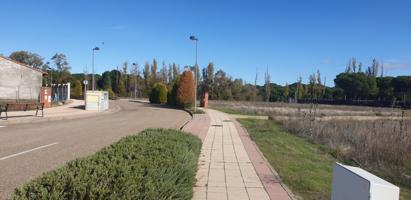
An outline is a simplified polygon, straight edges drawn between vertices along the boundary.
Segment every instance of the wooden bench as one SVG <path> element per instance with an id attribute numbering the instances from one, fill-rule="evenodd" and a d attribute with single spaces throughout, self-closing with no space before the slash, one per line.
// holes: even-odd
<path id="1" fill-rule="evenodd" d="M 3 105 L 0 105 L 0 118 L 3 111 L 4 112 L 6 116 L 5 118 L 7 121 L 8 117 L 8 112 L 11 111 L 26 111 L 29 109 L 35 109 L 36 111 L 36 118 L 38 115 L 38 111 L 41 110 L 41 117 L 45 116 L 44 115 L 44 103 L 31 102 L 21 103 L 23 102 L 20 102 L 16 103 L 7 103 Z"/>

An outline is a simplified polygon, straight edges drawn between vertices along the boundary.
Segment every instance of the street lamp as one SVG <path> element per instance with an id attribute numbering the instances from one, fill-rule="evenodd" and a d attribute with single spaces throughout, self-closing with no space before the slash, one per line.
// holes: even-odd
<path id="1" fill-rule="evenodd" d="M 194 93 L 195 97 L 194 107 L 194 111 L 196 114 L 197 104 L 196 106 L 197 100 L 197 66 L 198 50 L 198 38 L 197 38 L 194 36 L 190 36 L 189 39 L 193 41 L 195 41 L 196 46 L 195 53 L 196 51 L 195 56 L 195 76 L 194 74 L 195 78 L 195 95 Z"/>
<path id="2" fill-rule="evenodd" d="M 92 49 L 92 91 L 96 90 L 95 89 L 95 78 L 94 63 L 94 57 L 95 51 L 97 51 L 101 49 L 98 47 L 96 47 Z"/>

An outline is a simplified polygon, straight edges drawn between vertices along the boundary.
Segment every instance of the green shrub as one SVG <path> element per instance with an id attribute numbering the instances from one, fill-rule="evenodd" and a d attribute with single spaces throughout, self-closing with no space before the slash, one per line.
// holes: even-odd
<path id="1" fill-rule="evenodd" d="M 118 98 L 111 88 L 108 89 L 109 99 L 114 100 Z"/>
<path id="2" fill-rule="evenodd" d="M 171 105 L 172 106 L 176 106 L 177 104 L 177 94 L 179 86 L 179 78 L 176 78 L 174 82 L 170 91 L 168 92 L 167 97 L 167 104 Z"/>
<path id="3" fill-rule="evenodd" d="M 91 156 L 85 158 L 72 161 L 63 167 L 46 173 L 15 190 L 12 199 L 191 199 L 194 184 L 198 158 L 202 142 L 197 137 L 176 130 L 148 129 L 137 135 L 126 137 Z"/>
<path id="4" fill-rule="evenodd" d="M 163 104 L 167 102 L 167 88 L 164 84 L 160 83 L 155 83 L 151 91 L 149 101 L 150 99 L 150 103 Z"/>
<path id="5" fill-rule="evenodd" d="M 73 88 L 71 90 L 71 98 L 80 99 L 82 99 L 83 95 L 82 85 L 80 81 L 79 80 L 75 80 L 73 86 Z"/>

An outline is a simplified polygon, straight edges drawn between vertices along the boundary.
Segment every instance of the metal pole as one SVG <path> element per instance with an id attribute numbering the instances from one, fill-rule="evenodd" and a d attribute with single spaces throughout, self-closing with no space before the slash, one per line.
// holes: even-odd
<path id="1" fill-rule="evenodd" d="M 95 89 L 95 82 L 94 84 L 95 80 L 94 72 L 95 74 L 94 69 L 94 48 L 92 51 L 92 91 L 96 90 Z"/>
<path id="2" fill-rule="evenodd" d="M 197 77 L 198 79 L 197 75 L 197 71 L 198 63 L 197 65 L 198 53 L 198 39 L 194 41 L 196 41 L 196 53 L 195 57 L 196 55 L 195 62 L 195 98 L 194 107 L 194 111 L 196 114 L 197 107 L 196 102 L 197 104 Z"/>

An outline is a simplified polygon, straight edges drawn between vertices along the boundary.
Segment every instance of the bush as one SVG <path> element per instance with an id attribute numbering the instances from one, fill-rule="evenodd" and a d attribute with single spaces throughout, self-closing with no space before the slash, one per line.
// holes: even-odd
<path id="1" fill-rule="evenodd" d="M 150 99 L 150 103 L 163 104 L 167 102 L 167 88 L 164 84 L 160 83 L 155 83 L 151 91 L 149 101 Z"/>
<path id="2" fill-rule="evenodd" d="M 172 106 L 176 106 L 177 104 L 177 99 L 176 101 L 177 95 L 177 94 L 179 86 L 179 78 L 176 78 L 174 82 L 170 91 L 168 92 L 167 97 L 167 104 L 171 105 Z"/>
<path id="3" fill-rule="evenodd" d="M 48 172 L 15 190 L 12 199 L 191 199 L 194 184 L 198 158 L 202 142 L 197 137 L 176 130 L 148 129 L 137 135 L 126 137 L 91 156 L 82 159 L 78 159 L 70 162 L 62 168 Z"/>
<path id="4" fill-rule="evenodd" d="M 83 95 L 82 85 L 80 81 L 79 80 L 75 80 L 74 83 L 73 87 L 71 91 L 71 97 L 77 99 L 81 99 Z"/>
<path id="5" fill-rule="evenodd" d="M 181 77 L 180 82 L 177 93 L 177 99 L 176 97 L 177 102 L 177 106 L 187 108 L 191 107 L 194 103 L 194 79 L 192 71 L 187 70 L 187 71 L 184 72 Z"/>
<path id="6" fill-rule="evenodd" d="M 114 100 L 118 99 L 118 98 L 111 88 L 110 88 L 107 90 L 109 95 L 109 99 Z"/>

